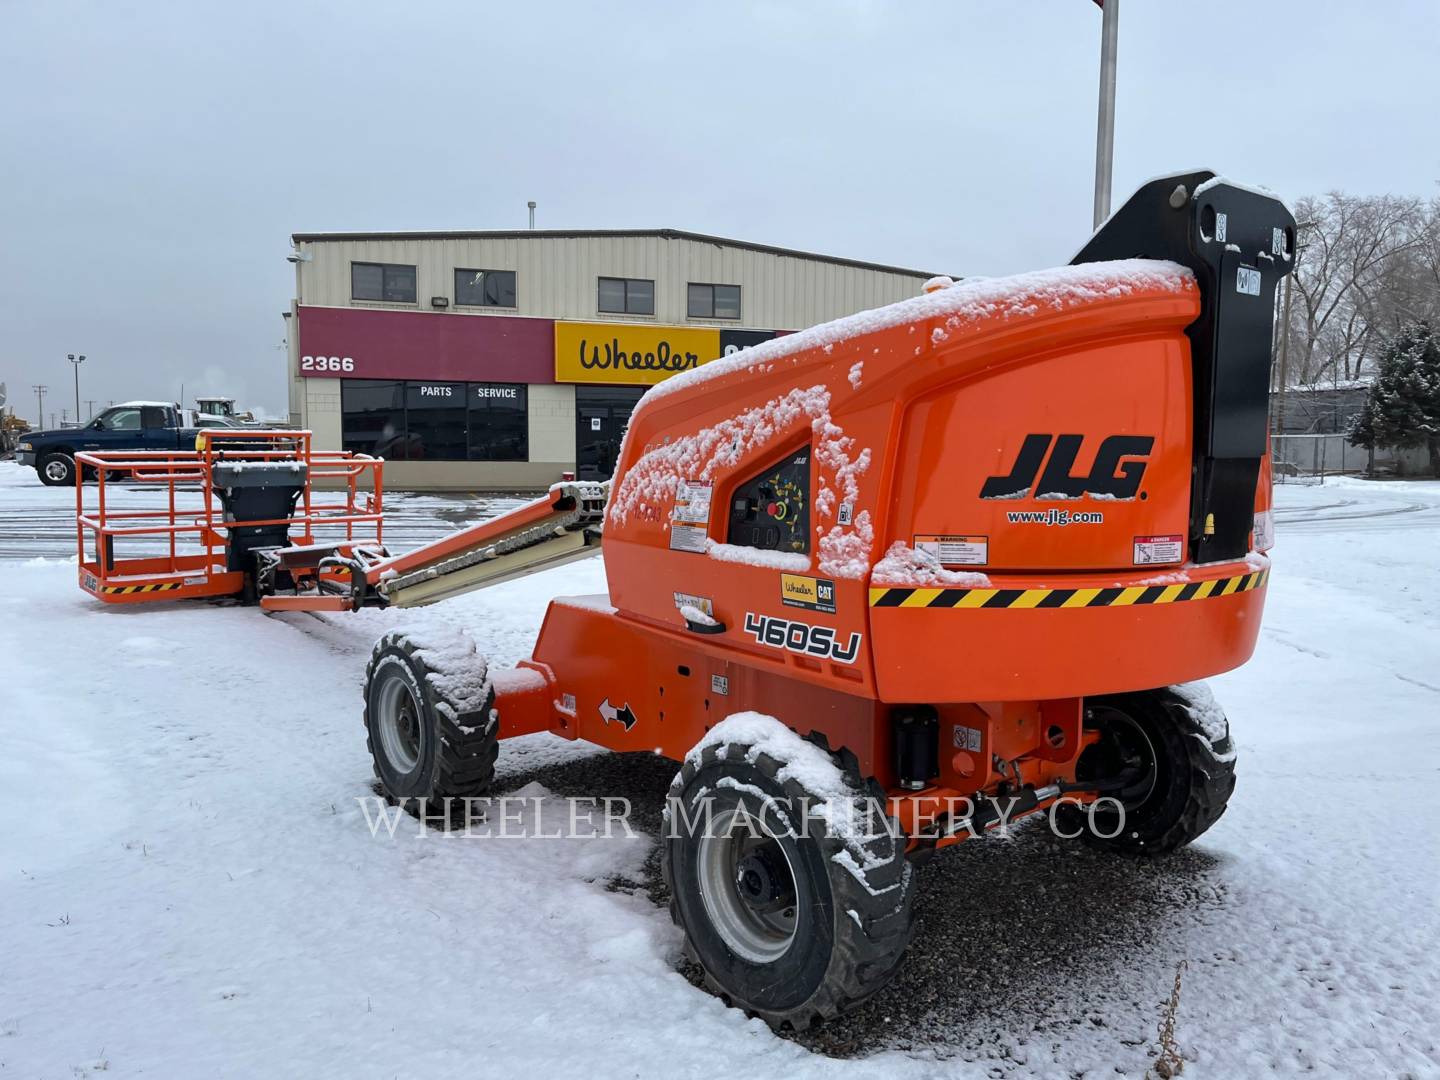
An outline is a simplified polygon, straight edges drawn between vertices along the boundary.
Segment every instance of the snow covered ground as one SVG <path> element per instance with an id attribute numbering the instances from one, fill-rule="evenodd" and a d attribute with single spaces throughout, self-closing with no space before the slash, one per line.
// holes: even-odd
<path id="1" fill-rule="evenodd" d="M 1034 829 L 944 852 L 922 871 L 916 939 L 903 973 L 871 1006 L 802 1041 L 782 1039 L 696 988 L 679 969 L 679 938 L 656 903 L 648 836 L 554 840 L 371 834 L 358 801 L 372 795 L 358 696 L 368 648 L 386 627 L 423 621 L 465 624 L 500 663 L 525 654 L 549 595 L 603 589 L 598 559 L 427 609 L 321 619 L 201 603 L 105 608 L 77 590 L 67 541 L 26 535 L 28 522 L 63 521 L 69 497 L 0 462 L 0 983 L 0 1077 L 145 1076 L 449 1077 L 454 1076 L 1140 1077 L 1154 1056 L 1155 1025 L 1180 959 L 1188 959 L 1176 1031 L 1191 1077 L 1440 1075 L 1440 809 L 1440 484 L 1340 482 L 1278 489 L 1278 543 L 1261 646 L 1251 664 L 1212 683 L 1230 713 L 1241 756 L 1239 785 L 1227 816 L 1196 846 L 1154 866 L 1053 846 Z M 653 820 L 673 767 L 653 757 L 617 757 L 541 735 L 506 745 L 500 757 L 505 788 L 537 797 L 541 815 L 564 813 L 554 795 L 627 796 Z"/>

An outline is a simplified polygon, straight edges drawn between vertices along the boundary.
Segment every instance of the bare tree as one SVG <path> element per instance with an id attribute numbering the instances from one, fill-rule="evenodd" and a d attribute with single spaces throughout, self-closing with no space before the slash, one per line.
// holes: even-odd
<path id="1" fill-rule="evenodd" d="M 1358 379 L 1373 359 L 1381 339 L 1404 321 L 1415 321 L 1417 311 L 1435 309 L 1440 298 L 1433 283 L 1440 280 L 1440 243 L 1436 236 L 1436 208 L 1417 199 L 1390 195 L 1361 197 L 1332 192 L 1324 196 L 1302 198 L 1296 205 L 1299 257 L 1294 277 L 1287 365 L 1291 385 L 1336 384 Z"/>

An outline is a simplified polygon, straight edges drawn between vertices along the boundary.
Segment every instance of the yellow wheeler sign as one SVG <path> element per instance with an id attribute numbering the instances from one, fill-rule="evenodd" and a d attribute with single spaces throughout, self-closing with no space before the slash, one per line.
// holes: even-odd
<path id="1" fill-rule="evenodd" d="M 555 378 L 558 383 L 593 383 L 623 385 L 653 385 L 676 373 L 693 369 L 721 355 L 721 331 L 714 328 L 675 327 L 606 323 L 585 323 L 557 321 L 555 325 Z"/>

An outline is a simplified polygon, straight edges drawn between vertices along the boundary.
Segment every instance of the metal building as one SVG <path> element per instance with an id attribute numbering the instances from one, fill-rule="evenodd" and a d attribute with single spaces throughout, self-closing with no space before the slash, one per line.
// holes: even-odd
<path id="1" fill-rule="evenodd" d="M 385 457 L 387 488 L 512 490 L 542 488 L 573 472 L 583 479 L 609 476 L 630 411 L 646 387 L 674 373 L 784 333 L 918 294 L 929 273 L 672 230 L 525 231 L 293 234 L 296 291 L 288 320 L 291 422 L 315 431 L 317 447 L 350 449 Z"/>

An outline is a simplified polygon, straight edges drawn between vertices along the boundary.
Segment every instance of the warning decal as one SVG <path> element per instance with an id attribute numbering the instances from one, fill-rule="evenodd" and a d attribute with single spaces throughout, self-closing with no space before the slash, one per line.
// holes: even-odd
<path id="1" fill-rule="evenodd" d="M 704 553 L 706 549 L 707 531 L 704 527 L 681 525 L 676 524 L 671 527 L 669 548 L 673 550 L 700 553 Z"/>
<path id="2" fill-rule="evenodd" d="M 688 606 L 698 609 L 707 615 L 713 617 L 714 613 L 712 600 L 707 597 L 677 591 L 673 593 L 674 604 L 678 610 Z"/>
<path id="3" fill-rule="evenodd" d="M 934 535 L 915 535 L 912 542 L 915 549 L 930 555 L 944 566 L 974 566 L 988 563 L 988 536 Z"/>
<path id="4" fill-rule="evenodd" d="M 1135 565 L 1178 563 L 1182 560 L 1184 536 L 1179 534 L 1157 536 L 1135 537 L 1133 541 L 1133 561 Z"/>
<path id="5" fill-rule="evenodd" d="M 711 498 L 713 491 L 713 484 L 693 484 L 682 481 L 677 485 L 674 506 L 672 514 L 672 521 L 692 524 L 705 524 L 709 522 Z"/>
<path id="6" fill-rule="evenodd" d="M 669 546 L 671 550 L 701 553 L 705 552 L 713 485 L 681 481 L 677 485 L 671 519 L 672 524 Z"/>
<path id="7" fill-rule="evenodd" d="M 953 730 L 952 742 L 955 749 L 977 752 L 981 749 L 982 741 L 982 734 L 980 730 L 957 724 Z"/>

